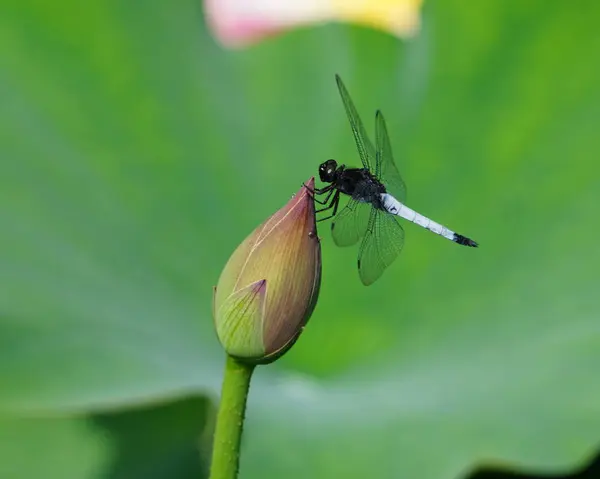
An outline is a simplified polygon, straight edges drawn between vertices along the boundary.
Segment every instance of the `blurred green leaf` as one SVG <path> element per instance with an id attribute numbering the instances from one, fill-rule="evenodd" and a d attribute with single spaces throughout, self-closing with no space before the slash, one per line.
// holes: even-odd
<path id="1" fill-rule="evenodd" d="M 104 431 L 104 435 L 110 439 L 116 452 L 107 477 L 111 479 L 168 479 L 172 478 L 195 479 L 208 476 L 208 461 L 213 429 L 214 407 L 206 397 L 190 397 L 182 400 L 149 405 L 133 410 L 111 412 L 94 415 L 91 420 L 94 425 Z"/>
<path id="2" fill-rule="evenodd" d="M 87 416 L 18 419 L 0 416 L 0 447 L 3 455 L 0 464 L 0 478 L 28 477 L 39 477 L 63 479 L 93 477 L 111 479 L 195 479 L 208 476 L 207 462 L 214 418 L 214 407 L 207 398 L 198 396 L 174 401 L 143 405 L 135 409 L 111 411 Z"/>
<path id="3" fill-rule="evenodd" d="M 105 441 L 101 433 L 93 428 L 82 418 L 61 418 L 57 417 L 37 418 L 13 418 L 2 415 L 0 419 L 0 449 L 1 453 L 0 470 L 0 478 L 27 478 L 42 477 L 50 479 L 70 479 L 100 477 L 98 471 L 108 470 L 112 453 L 109 442 Z"/>
<path id="4" fill-rule="evenodd" d="M 378 32 L 335 25 L 292 32 L 243 52 L 224 52 L 206 34 L 199 2 L 74 4 L 3 4 L 0 23 L 0 411 L 34 424 L 38 433 L 60 438 L 62 427 L 73 427 L 85 454 L 48 455 L 37 463 L 73 472 L 56 477 L 88 477 L 105 455 L 102 443 L 77 421 L 55 428 L 51 420 L 18 417 L 89 411 L 218 388 L 223 361 L 210 318 L 211 289 L 232 250 L 255 226 L 284 203 L 327 157 L 355 165 L 359 162 L 332 75 L 340 72 L 370 132 L 376 107 L 384 110 L 398 166 L 408 185 L 408 205 L 481 243 L 479 250 L 461 248 L 409 224 L 403 254 L 373 287 L 363 288 L 356 273 L 356 249 L 336 249 L 323 224 L 324 273 L 321 300 L 302 338 L 281 362 L 259 370 L 251 392 L 241 477 L 386 477 L 451 478 L 480 464 L 506 464 L 548 471 L 573 467 L 588 457 L 599 440 L 600 342 L 597 295 L 599 174 L 600 63 L 593 61 L 600 45 L 597 29 L 600 6 L 590 2 L 488 2 L 480 5 L 456 0 L 426 4 L 421 35 L 406 44 Z M 7 467 L 36 442 L 25 434 L 0 459 Z"/>
<path id="5" fill-rule="evenodd" d="M 593 460 L 575 471 L 560 473 L 539 474 L 518 472 L 511 472 L 507 467 L 499 468 L 482 469 L 475 472 L 467 478 L 469 479 L 594 479 L 600 475 L 600 456 L 597 455 Z"/>

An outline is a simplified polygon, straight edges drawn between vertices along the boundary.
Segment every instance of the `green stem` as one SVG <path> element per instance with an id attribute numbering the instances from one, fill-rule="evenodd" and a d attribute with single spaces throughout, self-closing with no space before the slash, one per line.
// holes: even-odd
<path id="1" fill-rule="evenodd" d="M 255 366 L 248 364 L 242 363 L 227 355 L 220 402 L 218 411 L 213 444 L 213 450 L 211 466 L 210 479 L 235 479 L 238 473 L 241 439 L 247 398 L 251 379 Z"/>

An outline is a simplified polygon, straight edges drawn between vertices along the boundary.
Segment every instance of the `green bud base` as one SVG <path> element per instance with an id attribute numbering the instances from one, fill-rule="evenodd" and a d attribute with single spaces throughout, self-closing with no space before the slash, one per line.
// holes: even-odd
<path id="1" fill-rule="evenodd" d="M 237 477 L 239 466 L 240 448 L 246 405 L 252 374 L 256 365 L 241 362 L 227 355 L 225 369 L 214 437 L 210 479 L 233 479 Z"/>

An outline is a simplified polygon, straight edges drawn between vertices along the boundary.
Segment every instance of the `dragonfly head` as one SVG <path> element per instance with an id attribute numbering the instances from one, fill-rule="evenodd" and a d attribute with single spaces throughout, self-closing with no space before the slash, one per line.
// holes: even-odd
<path id="1" fill-rule="evenodd" d="M 327 183 L 331 183 L 335 180 L 337 168 L 337 163 L 334 159 L 329 159 L 321 164 L 319 167 L 319 176 L 321 181 Z"/>

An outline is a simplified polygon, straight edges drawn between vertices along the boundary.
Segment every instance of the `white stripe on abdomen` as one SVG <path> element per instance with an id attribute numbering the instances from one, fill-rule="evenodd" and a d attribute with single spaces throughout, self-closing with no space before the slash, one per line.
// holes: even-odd
<path id="1" fill-rule="evenodd" d="M 408 220 L 450 240 L 454 240 L 455 236 L 455 233 L 444 226 L 420 214 L 398 201 L 398 200 L 388 193 L 383 193 L 381 196 L 384 208 L 390 213 L 399 216 Z"/>

